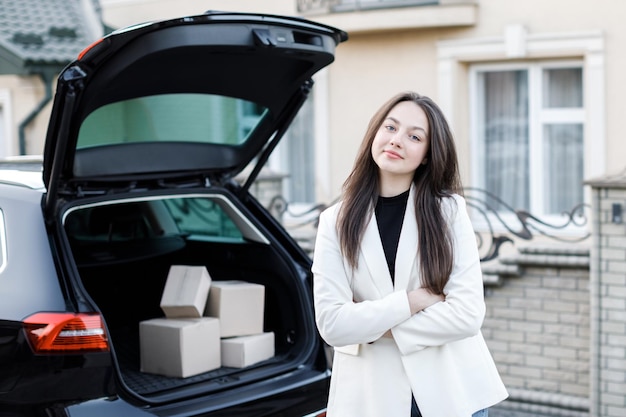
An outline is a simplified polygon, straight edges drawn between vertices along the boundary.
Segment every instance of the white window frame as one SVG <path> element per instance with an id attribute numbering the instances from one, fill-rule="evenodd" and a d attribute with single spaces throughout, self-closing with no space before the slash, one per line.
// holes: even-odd
<path id="1" fill-rule="evenodd" d="M 563 61 L 536 61 L 500 64 L 482 64 L 472 65 L 469 72 L 470 122 L 470 149 L 474 150 L 471 154 L 471 183 L 484 188 L 485 179 L 483 176 L 481 156 L 484 152 L 484 142 L 480 130 L 482 117 L 479 100 L 480 88 L 478 81 L 479 73 L 494 71 L 527 71 L 528 77 L 529 99 L 529 112 L 528 116 L 529 130 L 529 170 L 531 174 L 529 188 L 530 212 L 543 218 L 548 221 L 558 222 L 560 217 L 545 215 L 544 199 L 543 148 L 543 125 L 553 123 L 569 123 L 585 125 L 585 106 L 583 97 L 583 108 L 543 108 L 543 70 L 549 69 L 572 68 L 582 68 L 584 77 L 584 68 L 582 60 L 565 60 Z"/>
<path id="2" fill-rule="evenodd" d="M 469 69 L 474 65 L 490 63 L 513 64 L 518 61 L 576 59 L 583 63 L 583 92 L 585 112 L 584 138 L 584 180 L 601 176 L 605 173 L 606 166 L 605 85 L 605 65 L 604 36 L 601 31 L 529 34 L 524 25 L 508 25 L 502 34 L 494 37 L 439 41 L 437 45 L 438 59 L 438 102 L 454 130 L 466 124 L 470 117 L 468 108 L 472 101 L 469 96 Z M 584 186 L 584 203 L 591 203 L 591 187 Z M 480 223 L 476 222 L 475 227 L 480 228 Z"/>

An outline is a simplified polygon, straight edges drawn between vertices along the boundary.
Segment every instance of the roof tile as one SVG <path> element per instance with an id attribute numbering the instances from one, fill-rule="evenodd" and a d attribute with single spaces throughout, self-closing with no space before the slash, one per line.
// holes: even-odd
<path id="1" fill-rule="evenodd" d="M 41 64 L 65 64 L 76 58 L 79 52 L 103 34 L 103 26 L 97 10 L 97 1 L 93 0 L 0 0 L 0 47 L 21 59 L 24 65 Z"/>

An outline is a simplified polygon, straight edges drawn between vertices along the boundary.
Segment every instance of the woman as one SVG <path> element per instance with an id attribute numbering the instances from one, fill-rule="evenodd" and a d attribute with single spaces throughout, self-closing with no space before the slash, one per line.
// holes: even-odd
<path id="1" fill-rule="evenodd" d="M 395 96 L 385 103 L 371 119 L 352 171 L 344 184 L 342 201 L 321 213 L 315 247 L 313 267 L 316 322 L 322 338 L 335 349 L 327 413 L 327 417 L 410 417 L 457 417 L 486 416 L 488 408 L 508 396 L 480 331 L 485 312 L 482 274 L 475 237 L 461 192 L 456 152 L 451 132 L 442 112 L 430 98 L 408 91 Z"/>

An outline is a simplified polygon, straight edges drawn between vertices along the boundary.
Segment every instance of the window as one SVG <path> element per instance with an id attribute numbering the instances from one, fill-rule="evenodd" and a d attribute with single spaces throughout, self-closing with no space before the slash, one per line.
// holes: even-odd
<path id="1" fill-rule="evenodd" d="M 215 143 L 235 146 L 245 143 L 250 137 L 250 132 L 267 118 L 269 111 L 260 105 L 235 98 L 204 94 L 162 94 L 152 96 L 136 98 L 113 103 L 100 107 L 87 116 L 80 129 L 78 141 L 78 148 L 93 146 L 133 142 L 168 141 Z"/>
<path id="2" fill-rule="evenodd" d="M 266 109 L 258 104 L 242 100 L 238 100 L 237 103 L 239 126 L 240 134 L 239 132 L 238 137 L 245 138 L 251 133 L 262 118 Z"/>
<path id="3" fill-rule="evenodd" d="M 163 200 L 179 230 L 184 233 L 189 235 L 194 238 L 211 240 L 224 239 L 235 241 L 243 241 L 242 234 L 230 217 L 222 208 L 218 203 L 210 199 L 200 198 L 177 198 Z"/>
<path id="4" fill-rule="evenodd" d="M 584 200 L 583 187 L 584 124 L 585 118 L 583 90 L 583 71 L 581 62 L 553 62 L 503 66 L 474 66 L 473 71 L 475 92 L 472 96 L 474 101 L 473 134 L 476 152 L 473 183 L 499 198 L 514 209 L 523 209 L 537 215 L 556 215 L 569 211 Z M 495 210 L 503 208 L 496 205 Z"/>
<path id="5" fill-rule="evenodd" d="M 286 200 L 291 208 L 298 207 L 297 211 L 304 211 L 315 202 L 315 149 L 316 145 L 315 108 L 315 96 L 312 90 L 308 97 L 301 107 L 282 138 L 276 150 L 269 158 L 268 166 L 275 175 L 282 178 L 279 194 L 268 196 L 271 198 L 279 196 Z M 300 204 L 304 205 L 301 210 Z"/>
<path id="6" fill-rule="evenodd" d="M 301 203 L 311 203 L 315 202 L 315 176 L 315 152 L 314 127 L 313 122 L 314 118 L 313 107 L 314 96 L 312 92 L 309 97 L 305 102 L 287 131 L 286 137 L 281 141 L 283 164 L 284 169 L 289 173 L 286 183 L 285 192 L 286 196 L 290 202 Z"/>
<path id="7" fill-rule="evenodd" d="M 68 212 L 65 222 L 65 229 L 74 245 L 93 245 L 100 242 L 113 248 L 124 243 L 148 247 L 152 243 L 162 242 L 183 236 L 189 239 L 202 239 L 200 240 L 243 242 L 243 234 L 227 211 L 233 209 L 220 198 L 190 197 L 186 198 L 169 198 L 140 201 L 129 201 L 125 203 L 90 206 Z M 0 212 L 0 222 L 2 217 Z"/>
<path id="8" fill-rule="evenodd" d="M 435 5 L 439 3 L 439 0 L 341 0 L 333 3 L 333 11 L 349 11 L 358 10 L 375 9 L 401 7 L 409 7 L 431 5 Z"/>

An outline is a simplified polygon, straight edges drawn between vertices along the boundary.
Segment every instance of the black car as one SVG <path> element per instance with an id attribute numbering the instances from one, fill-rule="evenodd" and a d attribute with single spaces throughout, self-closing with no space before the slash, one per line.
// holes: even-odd
<path id="1" fill-rule="evenodd" d="M 209 12 L 199 15 L 143 24 L 114 32 L 88 48 L 59 75 L 42 163 L 13 163 L 0 170 L 0 416 L 324 416 L 329 374 L 324 345 L 316 331 L 312 303 L 310 258 L 249 191 L 250 186 L 310 92 L 313 74 L 333 62 L 336 47 L 348 38 L 344 31 L 295 17 L 241 13 Z M 274 356 L 251 365 L 237 368 L 224 366 L 188 377 L 171 377 L 141 371 L 139 323 L 163 316 L 160 302 L 171 265 L 205 266 L 213 281 L 239 280 L 264 286 L 263 331 L 275 333 Z M 251 173 L 241 181 L 242 172 Z"/>

